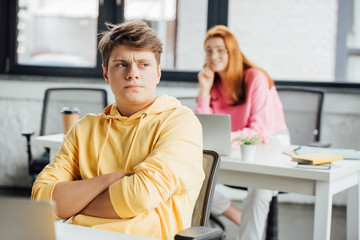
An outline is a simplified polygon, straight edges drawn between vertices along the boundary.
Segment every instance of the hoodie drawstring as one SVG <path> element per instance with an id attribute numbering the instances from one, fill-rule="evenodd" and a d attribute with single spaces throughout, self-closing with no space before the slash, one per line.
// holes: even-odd
<path id="1" fill-rule="evenodd" d="M 130 160 L 131 154 L 133 150 L 134 145 L 139 132 L 140 128 L 141 127 L 143 118 L 147 116 L 147 114 L 146 113 L 142 113 L 140 117 L 140 119 L 136 129 L 134 137 L 131 143 L 128 156 L 126 160 L 124 169 L 127 170 L 128 165 Z M 110 118 L 109 119 L 108 127 L 105 140 L 102 147 L 98 158 L 97 171 L 98 176 L 100 176 L 100 163 L 102 159 L 103 152 L 107 143 L 109 136 L 110 131 L 112 122 L 113 120 L 114 119 Z"/>
<path id="2" fill-rule="evenodd" d="M 131 143 L 131 145 L 129 151 L 128 157 L 125 164 L 125 168 L 124 169 L 126 170 L 128 166 L 130 159 L 133 149 L 135 142 L 139 132 L 140 128 L 141 127 L 143 118 L 147 116 L 147 114 L 146 113 L 142 113 L 136 130 L 135 133 L 135 135 Z"/>
<path id="3" fill-rule="evenodd" d="M 98 176 L 100 176 L 100 163 L 103 152 L 109 136 L 112 120 L 111 117 L 109 120 L 108 127 L 105 140 L 101 149 L 98 160 L 97 171 Z"/>

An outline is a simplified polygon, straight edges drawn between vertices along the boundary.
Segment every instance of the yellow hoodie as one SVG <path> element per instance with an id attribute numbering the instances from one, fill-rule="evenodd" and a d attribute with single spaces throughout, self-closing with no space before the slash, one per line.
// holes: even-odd
<path id="1" fill-rule="evenodd" d="M 160 239 L 173 239 L 175 234 L 181 230 L 190 226 L 193 209 L 201 187 L 204 176 L 202 165 L 202 131 L 201 126 L 193 112 L 186 107 L 182 107 L 179 101 L 174 98 L 162 95 L 150 106 L 129 117 L 122 117 L 113 103 L 105 108 L 102 114 L 96 115 L 89 114 L 82 118 L 67 134 L 57 156 L 54 157 L 54 162 L 50 164 L 41 172 L 33 186 L 32 198 L 39 199 L 52 199 L 52 194 L 55 184 L 59 182 L 86 179 L 117 171 L 127 172 L 132 174 L 116 182 L 109 187 L 111 202 L 120 219 L 105 219 L 79 214 L 73 217 L 74 224 Z"/>

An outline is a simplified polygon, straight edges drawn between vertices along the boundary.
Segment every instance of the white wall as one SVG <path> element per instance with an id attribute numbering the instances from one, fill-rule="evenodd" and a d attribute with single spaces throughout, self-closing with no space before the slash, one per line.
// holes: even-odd
<path id="1" fill-rule="evenodd" d="M 338 7 L 338 0 L 315 1 L 307 0 L 294 1 L 282 0 L 230 0 L 229 13 L 229 28 L 233 31 L 239 42 L 241 48 L 246 56 L 256 64 L 264 68 L 274 79 L 283 80 L 306 80 L 333 81 L 335 78 L 335 66 Z"/>

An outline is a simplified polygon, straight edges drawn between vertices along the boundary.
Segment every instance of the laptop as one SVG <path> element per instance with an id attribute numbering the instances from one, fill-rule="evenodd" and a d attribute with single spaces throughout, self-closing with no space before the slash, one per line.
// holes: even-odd
<path id="1" fill-rule="evenodd" d="M 203 130 L 203 148 L 207 150 L 212 150 L 216 151 L 219 155 L 223 156 L 227 156 L 231 155 L 231 120 L 230 115 L 220 114 L 196 114 L 202 126 Z"/>
<path id="2" fill-rule="evenodd" d="M 54 204 L 49 201 L 36 201 L 23 198 L 4 197 L 0 197 L 0 239 L 23 240 L 55 240 L 55 219 Z"/>

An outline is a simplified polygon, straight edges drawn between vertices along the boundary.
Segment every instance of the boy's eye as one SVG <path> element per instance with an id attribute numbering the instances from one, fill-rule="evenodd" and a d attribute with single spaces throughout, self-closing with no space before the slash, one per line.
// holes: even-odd
<path id="1" fill-rule="evenodd" d="M 147 63 L 141 63 L 141 66 L 143 67 L 147 67 L 151 64 Z"/>
<path id="2" fill-rule="evenodd" d="M 118 67 L 127 67 L 127 64 L 123 63 L 120 63 L 115 65 Z"/>

